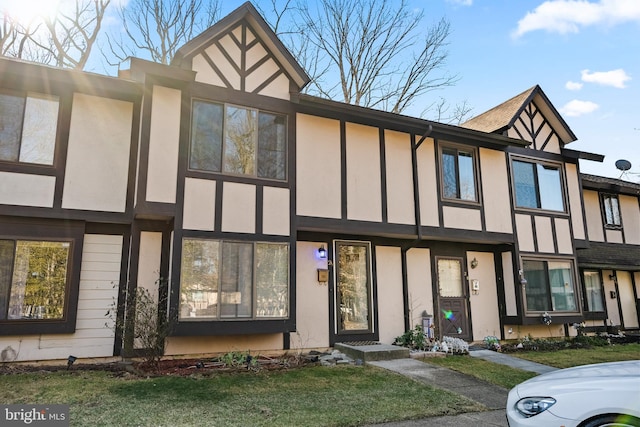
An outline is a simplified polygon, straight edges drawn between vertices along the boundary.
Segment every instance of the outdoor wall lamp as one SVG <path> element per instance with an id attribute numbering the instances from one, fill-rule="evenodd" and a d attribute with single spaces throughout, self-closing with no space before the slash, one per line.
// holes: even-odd
<path id="1" fill-rule="evenodd" d="M 324 245 L 324 243 L 318 250 L 317 252 L 320 259 L 326 259 L 327 257 L 327 251 Z"/>
<path id="2" fill-rule="evenodd" d="M 474 269 L 478 266 L 478 260 L 474 257 L 470 264 L 471 268 Z"/>
<path id="3" fill-rule="evenodd" d="M 520 282 L 523 288 L 526 287 L 527 283 L 528 283 L 524 275 L 524 274 L 523 270 L 519 270 Z"/>

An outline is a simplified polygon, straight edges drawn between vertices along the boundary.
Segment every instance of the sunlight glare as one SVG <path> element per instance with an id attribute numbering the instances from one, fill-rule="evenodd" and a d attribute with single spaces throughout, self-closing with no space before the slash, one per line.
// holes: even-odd
<path id="1" fill-rule="evenodd" d="M 5 15 L 7 15 L 17 22 L 23 25 L 27 25 L 39 16 L 51 16 L 55 14 L 59 5 L 62 2 L 59 0 L 0 0 L 0 10 Z"/>

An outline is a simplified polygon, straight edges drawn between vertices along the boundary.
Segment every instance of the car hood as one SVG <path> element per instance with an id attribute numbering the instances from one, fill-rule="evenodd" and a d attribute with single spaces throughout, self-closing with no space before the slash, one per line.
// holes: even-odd
<path id="1" fill-rule="evenodd" d="M 587 365 L 558 370 L 535 377 L 522 383 L 517 386 L 518 392 L 525 391 L 529 395 L 536 390 L 542 392 L 545 390 L 557 390 L 565 388 L 581 388 L 581 386 L 592 387 L 600 387 L 613 381 L 618 384 L 640 380 L 640 360 L 633 361 L 616 362 Z"/>

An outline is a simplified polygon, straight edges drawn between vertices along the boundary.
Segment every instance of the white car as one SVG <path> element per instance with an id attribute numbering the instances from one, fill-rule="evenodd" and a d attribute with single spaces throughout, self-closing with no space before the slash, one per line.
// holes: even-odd
<path id="1" fill-rule="evenodd" d="M 516 386 L 509 392 L 506 410 L 509 427 L 589 427 L 622 426 L 640 427 L 640 359 L 635 361 L 617 362 L 587 365 L 555 371 L 532 378 Z"/>

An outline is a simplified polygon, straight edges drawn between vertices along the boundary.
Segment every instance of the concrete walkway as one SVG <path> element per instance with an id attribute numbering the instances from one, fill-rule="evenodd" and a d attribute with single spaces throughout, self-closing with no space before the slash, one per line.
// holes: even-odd
<path id="1" fill-rule="evenodd" d="M 460 414 L 455 416 L 433 417 L 417 420 L 380 424 L 376 426 L 385 427 L 399 427 L 440 426 L 471 427 L 485 426 L 496 427 L 507 427 L 505 408 L 508 393 L 506 389 L 458 372 L 412 359 L 395 359 L 397 360 L 377 361 L 366 362 L 368 364 L 389 370 L 426 384 L 451 391 L 469 398 L 486 406 L 489 410 L 484 412 Z M 472 350 L 469 355 L 516 368 L 539 373 L 549 372 L 557 369 L 489 350 Z"/>

